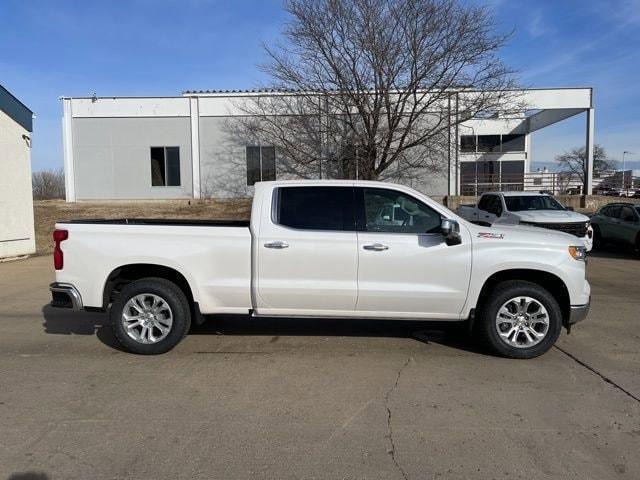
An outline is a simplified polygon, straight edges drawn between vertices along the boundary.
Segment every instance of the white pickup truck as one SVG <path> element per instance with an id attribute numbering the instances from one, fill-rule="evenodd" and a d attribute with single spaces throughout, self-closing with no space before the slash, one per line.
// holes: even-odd
<path id="1" fill-rule="evenodd" d="M 593 231 L 590 225 L 590 218 L 584 215 L 567 209 L 551 196 L 547 194 L 530 192 L 488 192 L 481 195 L 477 205 L 461 205 L 458 209 L 458 214 L 468 221 L 480 225 L 526 225 L 565 232 L 582 239 L 587 251 L 591 251 L 593 244 Z"/>
<path id="2" fill-rule="evenodd" d="M 509 226 L 490 228 L 471 224 L 428 197 L 404 186 L 362 181 L 276 181 L 256 184 L 250 222 L 174 221 L 130 219 L 58 222 L 54 233 L 56 282 L 50 286 L 55 307 L 108 311 L 115 334 L 126 350 L 143 354 L 164 353 L 173 347 L 188 333 L 191 322 L 200 323 L 208 314 L 244 314 L 258 320 L 263 316 L 403 319 L 466 322 L 496 353 L 513 358 L 532 358 L 545 352 L 554 344 L 563 327 L 569 328 L 588 314 L 591 288 L 585 278 L 585 248 L 580 240 L 568 234 Z"/>

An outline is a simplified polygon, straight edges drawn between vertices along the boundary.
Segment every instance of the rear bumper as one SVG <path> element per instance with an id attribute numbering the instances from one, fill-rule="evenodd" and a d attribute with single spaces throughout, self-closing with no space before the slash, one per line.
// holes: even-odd
<path id="1" fill-rule="evenodd" d="M 49 286 L 52 296 L 51 306 L 58 308 L 69 308 L 75 310 L 83 310 L 83 305 L 81 296 L 77 289 L 71 284 L 54 282 Z"/>
<path id="2" fill-rule="evenodd" d="M 588 303 L 584 305 L 571 306 L 569 318 L 567 322 L 569 326 L 579 322 L 583 320 L 587 317 L 590 307 L 590 296 Z"/>

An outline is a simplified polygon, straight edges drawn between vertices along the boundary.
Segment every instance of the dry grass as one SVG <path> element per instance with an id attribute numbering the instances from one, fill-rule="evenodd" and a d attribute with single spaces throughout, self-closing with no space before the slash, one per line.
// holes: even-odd
<path id="1" fill-rule="evenodd" d="M 71 219 L 121 218 L 125 217 L 129 218 L 216 219 L 238 219 L 245 220 L 250 218 L 251 202 L 250 198 L 240 200 L 223 200 L 189 201 L 185 200 L 167 201 L 147 201 L 87 202 L 67 203 L 61 200 L 54 200 L 34 201 L 35 229 L 37 254 L 50 254 L 53 247 L 51 237 L 56 222 Z"/>

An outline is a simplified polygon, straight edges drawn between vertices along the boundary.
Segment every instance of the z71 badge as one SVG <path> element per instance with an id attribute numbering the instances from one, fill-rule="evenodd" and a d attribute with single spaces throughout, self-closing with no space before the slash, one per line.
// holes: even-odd
<path id="1" fill-rule="evenodd" d="M 497 239 L 503 239 L 505 234 L 499 233 L 483 232 L 479 232 L 477 235 L 478 238 Z"/>

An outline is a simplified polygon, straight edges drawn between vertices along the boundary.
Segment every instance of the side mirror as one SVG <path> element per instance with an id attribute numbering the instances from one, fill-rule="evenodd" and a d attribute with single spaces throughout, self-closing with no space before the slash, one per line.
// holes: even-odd
<path id="1" fill-rule="evenodd" d="M 574 207 L 570 206 L 565 208 L 567 209 L 565 210 L 571 211 L 575 211 Z"/>
<path id="2" fill-rule="evenodd" d="M 441 220 L 441 232 L 444 238 L 447 245 L 450 246 L 457 245 L 461 243 L 460 227 L 457 221 L 452 219 L 445 219 L 447 218 Z"/>

